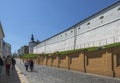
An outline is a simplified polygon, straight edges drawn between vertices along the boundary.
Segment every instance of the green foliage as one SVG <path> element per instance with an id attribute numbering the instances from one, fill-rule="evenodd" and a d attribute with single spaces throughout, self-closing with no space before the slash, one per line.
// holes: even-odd
<path id="1" fill-rule="evenodd" d="M 91 52 L 92 51 L 98 50 L 100 47 L 91 47 L 87 48 L 79 49 L 74 50 L 70 50 L 59 52 L 56 54 L 63 55 L 67 55 L 78 52 L 83 51 Z M 107 45 L 103 46 L 106 48 L 116 47 L 114 46 L 120 46 L 120 43 L 116 43 Z"/>
<path id="2" fill-rule="evenodd" d="M 120 46 L 120 43 L 113 43 L 115 44 L 110 44 L 105 46 L 105 48 L 109 48 L 113 47 Z"/>
<path id="3" fill-rule="evenodd" d="M 65 51 L 59 52 L 59 55 L 67 55 L 77 52 L 81 51 L 79 50 L 69 50 Z"/>
<path id="4" fill-rule="evenodd" d="M 88 52 L 98 50 L 99 47 L 88 47 L 90 48 L 86 48 Z"/>
<path id="5" fill-rule="evenodd" d="M 38 54 L 26 54 L 22 56 L 22 58 L 29 59 L 34 59 L 38 57 Z"/>
<path id="6" fill-rule="evenodd" d="M 90 48 L 78 49 L 74 50 L 70 50 L 59 52 L 59 55 L 68 55 L 74 53 L 80 52 L 81 51 L 85 51 L 89 52 L 90 51 L 94 51 L 98 49 L 100 47 L 90 47 Z"/>

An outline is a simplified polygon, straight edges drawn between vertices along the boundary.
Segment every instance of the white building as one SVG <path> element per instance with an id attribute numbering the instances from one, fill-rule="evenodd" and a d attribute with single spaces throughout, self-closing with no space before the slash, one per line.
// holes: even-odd
<path id="1" fill-rule="evenodd" d="M 2 27 L 1 22 L 0 23 L 0 56 L 3 57 L 3 38 L 5 37 Z"/>
<path id="2" fill-rule="evenodd" d="M 120 42 L 120 1 L 118 1 L 118 2 L 106 8 L 91 16 L 87 18 L 72 26 L 66 30 L 55 35 L 43 41 L 38 45 L 34 47 L 34 53 L 39 53 L 37 54 L 44 53 L 52 53 L 56 51 L 61 51 L 77 49 L 82 48 L 97 46 L 101 46 L 117 42 Z"/>
<path id="3" fill-rule="evenodd" d="M 3 56 L 6 57 L 9 55 L 11 55 L 11 45 L 9 43 L 5 42 L 3 42 Z"/>
<path id="4" fill-rule="evenodd" d="M 3 29 L 1 23 L 0 24 L 0 56 L 2 57 L 4 57 L 2 56 L 7 57 L 7 55 L 11 55 L 11 45 L 5 42 L 4 43 L 3 37 L 4 39 L 5 35 L 3 31 Z"/>

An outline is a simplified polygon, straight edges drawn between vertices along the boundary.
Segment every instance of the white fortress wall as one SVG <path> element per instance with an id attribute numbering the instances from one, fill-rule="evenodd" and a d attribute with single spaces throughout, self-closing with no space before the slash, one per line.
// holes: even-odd
<path id="1" fill-rule="evenodd" d="M 90 31 L 88 32 L 83 33 L 76 36 L 76 45 L 80 47 L 77 48 L 91 47 L 95 46 L 99 46 L 106 45 L 111 43 L 120 42 L 119 39 L 120 41 L 119 37 L 120 39 L 120 25 L 118 28 L 117 24 L 118 26 L 120 24 L 120 20 L 118 21 L 117 21 L 113 23 L 106 25 Z"/>
<path id="2" fill-rule="evenodd" d="M 100 12 L 98 16 L 97 14 L 97 17 L 93 18 L 91 18 L 91 20 L 84 23 L 76 28 L 77 29 L 76 48 L 83 48 L 87 46 L 91 47 L 92 46 L 99 46 L 109 44 L 114 42 L 114 39 L 115 35 L 117 39 L 118 34 L 119 36 L 120 34 L 120 24 L 119 26 L 120 22 L 120 10 L 118 10 L 120 7 L 120 6 L 116 7 L 114 9 L 110 9 L 109 11 L 104 11 L 104 14 L 102 11 L 102 15 Z M 115 42 L 119 42 L 120 41 L 115 41 Z M 90 24 L 87 24 L 88 23 Z"/>
<path id="3" fill-rule="evenodd" d="M 43 42 L 33 48 L 33 53 L 38 54 L 40 54 L 44 52 L 45 50 L 45 42 Z"/>
<path id="4" fill-rule="evenodd" d="M 77 24 L 66 30 L 48 39 L 39 44 L 38 46 L 34 47 L 34 53 L 50 53 L 54 52 L 59 51 L 71 50 L 75 48 L 76 49 L 90 47 L 96 46 L 100 46 L 109 44 L 117 42 L 120 42 L 120 2 L 118 2 L 118 3 L 109 7 L 86 19 Z"/>
<path id="5" fill-rule="evenodd" d="M 46 48 L 46 53 L 50 53 L 58 51 L 70 50 L 73 49 L 74 43 L 74 29 L 71 29 L 67 31 L 56 36 L 50 39 L 53 39 L 55 41 L 51 42 L 50 41 L 50 40 L 47 41 Z"/>

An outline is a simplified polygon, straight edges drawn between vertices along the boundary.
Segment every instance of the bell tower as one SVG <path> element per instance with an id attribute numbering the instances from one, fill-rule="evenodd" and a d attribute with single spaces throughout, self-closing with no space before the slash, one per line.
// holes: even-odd
<path id="1" fill-rule="evenodd" d="M 31 34 L 31 41 L 29 43 L 29 53 L 32 54 L 33 52 L 34 45 L 35 47 L 37 44 L 35 40 L 34 41 L 34 36 L 35 35 Z"/>
<path id="2" fill-rule="evenodd" d="M 34 35 L 32 33 L 31 38 L 31 42 L 35 42 L 34 39 Z"/>

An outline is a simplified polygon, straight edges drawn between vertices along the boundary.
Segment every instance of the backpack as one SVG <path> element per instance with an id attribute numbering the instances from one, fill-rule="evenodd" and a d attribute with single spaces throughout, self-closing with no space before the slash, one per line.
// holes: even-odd
<path id="1" fill-rule="evenodd" d="M 7 58 L 6 60 L 6 64 L 10 64 L 9 65 L 13 62 L 11 62 L 11 58 Z"/>
<path id="2" fill-rule="evenodd" d="M 13 65 L 16 64 L 16 63 L 15 59 L 12 59 L 12 63 Z"/>

